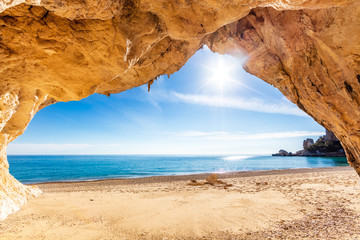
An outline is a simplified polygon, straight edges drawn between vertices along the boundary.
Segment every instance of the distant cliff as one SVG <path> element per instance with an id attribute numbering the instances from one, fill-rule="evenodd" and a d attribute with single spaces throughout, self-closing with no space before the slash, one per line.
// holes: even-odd
<path id="1" fill-rule="evenodd" d="M 303 141 L 303 149 L 298 151 L 294 154 L 290 152 L 288 152 L 282 149 L 277 153 L 276 154 L 272 154 L 272 156 L 314 156 L 337 157 L 345 157 L 345 152 L 340 142 L 333 133 L 327 130 L 326 129 L 326 134 L 318 138 L 314 144 L 314 139 L 308 138 Z"/>

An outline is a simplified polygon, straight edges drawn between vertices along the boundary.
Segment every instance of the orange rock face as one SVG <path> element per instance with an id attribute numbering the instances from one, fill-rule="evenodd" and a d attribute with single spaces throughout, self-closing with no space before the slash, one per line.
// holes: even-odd
<path id="1" fill-rule="evenodd" d="M 360 38 L 360 7 L 348 7 L 294 11 L 277 11 L 271 8 L 254 9 L 244 18 L 234 23 L 223 27 L 209 37 L 208 44 L 214 51 L 231 54 L 239 49 L 243 49 L 250 54 L 249 60 L 244 67 L 248 71 L 276 87 L 288 98 L 327 129 L 331 129 L 342 143 L 346 151 L 349 164 L 360 174 L 360 134 L 359 130 L 360 122 Z"/>
<path id="2" fill-rule="evenodd" d="M 322 125 L 336 134 L 346 150 L 349 162 L 360 175 L 360 110 L 360 4 L 358 0 L 264 0 L 254 1 L 246 0 L 224 1 L 207 0 L 201 1 L 128 0 L 124 1 L 102 0 L 98 1 L 10 0 L 0 0 L 0 176 L 0 219 L 4 218 L 10 213 L 18 209 L 28 198 L 38 195 L 41 191 L 34 187 L 24 187 L 9 174 L 6 153 L 7 144 L 23 133 L 33 116 L 42 108 L 59 101 L 79 100 L 94 93 L 111 94 L 149 83 L 162 74 L 171 74 L 180 69 L 191 56 L 206 43 L 213 51 L 235 55 L 245 52 L 250 57 L 244 69 L 276 87 L 287 97 Z"/>

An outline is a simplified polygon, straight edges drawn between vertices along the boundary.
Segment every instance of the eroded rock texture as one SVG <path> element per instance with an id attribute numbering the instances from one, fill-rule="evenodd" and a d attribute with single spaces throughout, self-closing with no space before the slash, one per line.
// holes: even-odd
<path id="1" fill-rule="evenodd" d="M 206 0 L 202 1 L 182 0 L 127 0 L 123 1 L 107 0 L 72 1 L 66 0 L 0 0 L 0 184 L 0 220 L 19 208 L 28 198 L 38 195 L 41 191 L 35 187 L 23 186 L 9 174 L 6 153 L 7 144 L 23 133 L 34 114 L 42 108 L 59 101 L 79 100 L 94 93 L 109 94 L 119 92 L 154 81 L 161 74 L 171 74 L 180 69 L 191 56 L 206 43 L 213 51 L 235 55 L 248 53 L 249 59 L 245 67 L 247 71 L 274 85 L 286 96 L 326 128 L 333 131 L 345 147 L 349 162 L 360 175 L 360 95 L 360 5 L 358 0 L 242 0 L 224 1 Z"/>

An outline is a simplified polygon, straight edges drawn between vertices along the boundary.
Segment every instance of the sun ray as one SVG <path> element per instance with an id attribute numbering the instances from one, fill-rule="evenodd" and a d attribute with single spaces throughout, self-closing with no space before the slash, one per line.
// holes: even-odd
<path id="1" fill-rule="evenodd" d="M 241 66 L 241 62 L 237 59 L 233 59 L 230 62 L 225 56 L 221 55 L 217 56 L 216 60 L 211 61 L 210 59 L 208 63 L 198 63 L 204 69 L 205 69 L 207 74 L 206 79 L 203 83 L 201 87 L 209 89 L 210 88 L 215 91 L 223 95 L 233 90 L 238 87 L 249 90 L 263 96 L 262 93 L 250 87 L 241 81 L 241 79 L 235 79 L 233 76 L 235 71 Z"/>

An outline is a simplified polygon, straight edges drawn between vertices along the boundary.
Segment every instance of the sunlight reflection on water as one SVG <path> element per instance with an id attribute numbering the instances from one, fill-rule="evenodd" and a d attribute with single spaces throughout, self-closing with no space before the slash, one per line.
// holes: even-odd
<path id="1" fill-rule="evenodd" d="M 222 159 L 225 161 L 239 161 L 244 160 L 248 158 L 250 158 L 250 156 L 243 156 L 239 155 L 241 156 L 231 156 L 223 157 Z"/>

